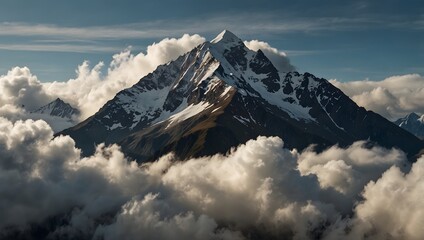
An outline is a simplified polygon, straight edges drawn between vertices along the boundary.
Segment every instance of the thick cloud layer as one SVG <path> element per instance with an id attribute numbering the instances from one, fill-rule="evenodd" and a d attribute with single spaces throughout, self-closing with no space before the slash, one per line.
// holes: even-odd
<path id="1" fill-rule="evenodd" d="M 154 162 L 142 165 L 127 160 L 116 145 L 108 146 L 100 145 L 93 156 L 81 159 L 72 139 L 66 136 L 52 138 L 53 132 L 45 122 L 29 120 L 12 122 L 0 117 L 0 213 L 0 238 L 20 237 L 45 232 L 48 238 L 82 238 L 129 239 L 142 237 L 160 239 L 248 239 L 278 237 L 287 237 L 297 239 L 319 238 L 338 239 L 342 237 L 380 239 L 390 238 L 419 239 L 424 236 L 421 226 L 424 216 L 420 194 L 424 185 L 424 157 L 412 166 L 411 172 L 405 175 L 399 168 L 389 166 L 406 162 L 403 152 L 375 147 L 368 150 L 360 141 L 346 149 L 335 147 L 318 154 L 309 149 L 301 153 L 283 148 L 283 140 L 275 137 L 261 137 L 250 141 L 225 155 L 216 155 L 176 163 L 172 154 L 166 155 Z M 323 169 L 329 169 L 331 174 L 326 173 Z"/>
<path id="2" fill-rule="evenodd" d="M 366 109 L 374 111 L 391 120 L 394 120 L 412 112 L 424 114 L 424 105 L 422 104 L 424 101 L 424 80 L 423 76 L 416 74 L 408 74 L 410 75 L 394 76 L 390 77 L 381 81 L 371 81 L 367 80 L 361 81 L 343 82 L 339 82 L 336 80 L 330 80 L 331 83 L 342 90 L 347 95 L 353 99 L 357 104 L 366 108 Z"/>
<path id="3" fill-rule="evenodd" d="M 355 214 L 353 218 L 344 220 L 333 226 L 334 227 L 327 236 L 328 239 L 375 239 L 379 240 L 390 239 L 407 239 L 416 240 L 424 238 L 424 229 L 421 227 L 424 220 L 424 203 L 422 200 L 422 193 L 424 186 L 424 158 L 422 157 L 413 165 L 411 171 L 406 174 L 397 167 L 392 167 L 384 173 L 382 177 L 375 182 L 372 181 L 366 185 L 362 194 L 364 200 L 355 207 Z"/>
<path id="4" fill-rule="evenodd" d="M 356 215 L 353 232 L 355 234 L 372 230 L 371 226 L 378 230 L 375 235 L 376 239 L 383 239 L 390 235 L 395 239 L 422 239 L 424 235 L 424 231 L 422 224 L 424 221 L 424 202 L 421 197 L 424 189 L 424 159 L 420 158 L 414 165 L 410 173 L 405 175 L 399 168 L 393 167 L 384 173 L 383 177 L 376 182 L 369 183 L 365 188 L 363 196 L 366 200 L 356 207 Z"/>
<path id="5" fill-rule="evenodd" d="M 400 164 L 407 157 L 401 152 L 393 149 L 389 150 L 379 147 L 374 147 L 368 150 L 365 146 L 366 142 L 356 142 L 346 149 L 344 149 L 334 146 L 319 154 L 312 151 L 306 151 L 301 154 L 299 160 L 298 168 L 301 174 L 306 175 L 312 174 L 316 175 L 322 188 L 333 188 L 337 191 L 344 194 L 348 194 L 353 191 L 353 194 L 357 194 L 361 191 L 363 186 L 373 178 L 378 176 L 391 166 L 396 164 Z"/>

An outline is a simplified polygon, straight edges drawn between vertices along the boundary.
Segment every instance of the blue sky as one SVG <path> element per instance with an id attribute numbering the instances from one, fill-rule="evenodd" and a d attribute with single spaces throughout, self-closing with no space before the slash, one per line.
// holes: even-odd
<path id="1" fill-rule="evenodd" d="M 86 59 L 94 64 L 100 61 L 109 62 L 114 54 L 130 46 L 136 51 L 144 51 L 147 45 L 167 37 L 179 37 L 186 33 L 197 33 L 210 40 L 223 29 L 229 29 L 244 40 L 260 39 L 287 53 L 292 62 L 301 72 L 308 71 L 320 77 L 345 81 L 366 79 L 380 80 L 389 76 L 411 73 L 424 74 L 424 2 L 419 0 L 329 1 L 282 1 L 219 0 L 209 1 L 190 0 L 182 1 L 168 0 L 144 1 L 122 0 L 85 1 L 79 0 L 68 1 L 46 0 L 29 1 L 19 0 L 2 0 L 0 11 L 0 76 L 13 66 L 28 66 L 41 81 L 63 81 L 75 76 L 75 68 Z"/>

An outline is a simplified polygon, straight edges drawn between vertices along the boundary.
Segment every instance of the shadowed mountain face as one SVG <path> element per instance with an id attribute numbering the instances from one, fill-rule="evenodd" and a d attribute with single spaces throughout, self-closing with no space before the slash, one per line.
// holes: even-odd
<path id="1" fill-rule="evenodd" d="M 415 113 L 411 113 L 406 116 L 395 121 L 394 123 L 400 127 L 408 131 L 421 139 L 424 139 L 424 116 L 420 116 Z"/>
<path id="2" fill-rule="evenodd" d="M 95 145 L 103 142 L 120 144 L 124 152 L 140 161 L 148 161 L 173 150 L 182 160 L 189 157 L 226 152 L 236 146 L 260 135 L 281 137 L 285 142 L 285 147 L 303 149 L 312 144 L 316 144 L 319 150 L 334 144 L 345 146 L 359 140 L 368 140 L 383 146 L 400 148 L 411 156 L 417 153 L 423 147 L 423 143 L 416 137 L 377 114 L 357 106 L 354 102 L 326 80 L 316 77 L 309 73 L 301 74 L 297 72 L 279 72 L 261 51 L 256 52 L 248 49 L 238 37 L 228 31 L 224 31 L 211 41 L 203 43 L 188 53 L 165 65 L 160 66 L 133 86 L 120 92 L 94 115 L 76 126 L 61 132 L 72 136 L 85 155 L 93 153 Z"/>

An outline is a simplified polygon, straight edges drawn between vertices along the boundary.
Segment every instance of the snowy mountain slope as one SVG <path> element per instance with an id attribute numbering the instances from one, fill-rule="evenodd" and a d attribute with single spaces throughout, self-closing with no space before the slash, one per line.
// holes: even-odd
<path id="1" fill-rule="evenodd" d="M 41 119 L 46 121 L 53 129 L 56 132 L 62 131 L 62 130 L 73 126 L 76 124 L 76 120 L 80 113 L 78 109 L 74 108 L 69 104 L 65 102 L 59 98 L 57 99 L 38 109 L 34 111 L 29 114 L 32 119 Z"/>
<path id="2" fill-rule="evenodd" d="M 309 73 L 301 74 L 297 72 L 279 72 L 262 52 L 249 50 L 238 37 L 228 31 L 224 31 L 213 40 L 200 45 L 188 53 L 167 64 L 160 66 L 133 86 L 120 92 L 94 115 L 80 124 L 63 132 L 72 136 L 85 155 L 92 153 L 94 145 L 103 142 L 120 144 L 125 152 L 141 161 L 149 160 L 172 150 L 182 158 L 228 151 L 230 148 L 260 135 L 282 137 L 287 147 L 304 148 L 311 144 L 317 144 L 319 149 L 334 144 L 347 145 L 360 139 L 373 141 L 387 147 L 396 146 L 413 155 L 423 147 L 422 142 L 409 133 L 399 128 L 379 115 L 359 107 L 338 89 L 324 79 L 317 78 Z"/>
<path id="3" fill-rule="evenodd" d="M 51 116 L 55 116 L 63 118 L 70 119 L 70 120 L 74 117 L 79 115 L 80 114 L 79 110 L 78 110 L 74 108 L 69 104 L 64 102 L 64 101 L 59 98 L 57 98 L 57 99 L 44 106 L 43 106 L 36 110 L 31 113 L 46 114 Z"/>
<path id="4" fill-rule="evenodd" d="M 415 113 L 410 113 L 404 117 L 397 120 L 394 123 L 400 127 L 408 131 L 421 139 L 424 139 L 424 115 L 420 116 Z"/>

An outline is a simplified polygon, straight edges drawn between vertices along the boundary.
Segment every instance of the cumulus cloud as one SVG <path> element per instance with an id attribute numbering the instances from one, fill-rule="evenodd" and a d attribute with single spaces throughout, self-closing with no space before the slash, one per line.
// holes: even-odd
<path id="1" fill-rule="evenodd" d="M 424 203 L 421 196 L 424 185 L 424 159 L 422 156 L 412 167 L 411 171 L 406 174 L 399 168 L 394 166 L 385 172 L 381 178 L 376 181 L 372 181 L 365 186 L 364 191 L 362 195 L 364 200 L 355 207 L 355 216 L 351 219 L 347 219 L 336 225 L 334 229 L 327 235 L 327 239 L 338 239 L 342 238 L 349 239 L 375 239 L 379 240 L 390 239 L 407 239 L 414 240 L 422 239 L 424 235 L 422 224 L 424 220 Z"/>
<path id="2" fill-rule="evenodd" d="M 393 167 L 386 172 L 379 181 L 369 183 L 365 188 L 363 196 L 366 200 L 356 207 L 356 216 L 355 221 L 360 222 L 354 226 L 353 233 L 360 232 L 366 232 L 363 235 L 373 236 L 373 239 L 384 239 L 388 236 L 394 239 L 422 239 L 424 235 L 424 230 L 421 223 L 424 223 L 424 203 L 420 197 L 424 188 L 424 158 L 420 158 L 413 166 L 411 172 L 405 175 L 398 167 Z"/>
<path id="3" fill-rule="evenodd" d="M 43 229 L 47 238 L 75 238 L 84 239 L 99 238 L 110 239 L 143 237 L 161 239 L 174 239 L 178 236 L 182 239 L 239 239 L 281 237 L 297 239 L 331 238 L 366 236 L 388 236 L 405 239 L 419 239 L 424 233 L 419 229 L 423 216 L 420 192 L 423 182 L 424 158 L 413 165 L 411 172 L 405 175 L 398 167 L 389 167 L 406 159 L 402 152 L 375 147 L 369 149 L 361 143 L 356 143 L 347 149 L 333 147 L 319 154 L 309 149 L 302 153 L 284 148 L 284 142 L 276 137 L 261 137 L 247 142 L 225 155 L 217 155 L 180 162 L 175 160 L 173 154 L 166 155 L 154 162 L 140 165 L 127 159 L 116 145 L 109 146 L 99 145 L 94 155 L 86 158 L 81 158 L 73 140 L 67 136 L 53 137 L 53 130 L 42 120 L 10 121 L 0 117 L 0 191 L 3 195 L 0 199 L 0 239 L 15 236 L 31 236 Z M 381 224 L 381 217 L 392 221 L 387 225 Z M 348 200 L 349 208 L 339 203 Z M 367 185 L 367 179 L 375 180 Z M 328 174 L 323 169 L 330 169 Z"/>
<path id="4" fill-rule="evenodd" d="M 248 48 L 252 50 L 257 51 L 260 49 L 270 60 L 280 73 L 281 72 L 285 72 L 296 71 L 295 67 L 291 64 L 289 59 L 285 53 L 275 48 L 271 47 L 268 43 L 261 41 L 256 40 L 252 40 L 250 41 L 244 41 L 244 43 Z"/>
<path id="5" fill-rule="evenodd" d="M 366 108 L 366 109 L 374 111 L 391 120 L 394 120 L 412 112 L 423 114 L 424 112 L 424 107 L 422 103 L 424 100 L 424 79 L 421 75 L 415 74 L 407 74 L 409 75 L 393 76 L 380 81 L 372 81 L 366 80 L 362 81 L 342 82 L 335 80 L 330 80 L 331 83 L 342 90 L 347 95 L 353 99 L 357 104 Z"/>
<path id="6" fill-rule="evenodd" d="M 298 162 L 298 168 L 301 174 L 306 175 L 312 174 L 316 175 L 322 188 L 333 188 L 340 193 L 354 195 L 359 194 L 365 184 L 371 180 L 375 180 L 387 169 L 392 165 L 401 164 L 406 157 L 404 153 L 394 149 L 389 150 L 376 146 L 369 149 L 365 146 L 366 142 L 359 141 L 344 149 L 334 146 L 318 154 L 310 149 L 303 152 L 300 156 Z"/>
<path id="7" fill-rule="evenodd" d="M 75 235 L 75 229 L 81 231 L 90 226 L 83 223 L 91 223 L 86 219 L 94 219 L 120 207 L 127 200 L 143 189 L 143 173 L 135 162 L 127 162 L 117 146 L 106 147 L 102 145 L 98 146 L 96 154 L 88 158 L 80 159 L 80 150 L 76 149 L 73 141 L 70 137 L 64 136 L 53 138 L 53 133 L 48 124 L 41 120 L 35 121 L 31 120 L 12 122 L 0 117 L 0 148 L 1 156 L 0 165 L 0 191 L 2 195 L 0 202 L 0 207 L 2 214 L 0 221 L 0 236 L 7 237 L 22 229 L 27 229 L 31 226 L 48 222 L 50 217 L 62 216 L 65 222 L 69 222 L 69 226 L 57 226 L 50 234 L 58 234 L 70 229 Z"/>
<path id="8" fill-rule="evenodd" d="M 82 112 L 82 119 L 92 115 L 109 100 L 113 98 L 118 92 L 133 85 L 138 82 L 140 78 L 153 71 L 159 65 L 168 62 L 189 51 L 196 46 L 205 41 L 204 38 L 198 35 L 190 35 L 186 34 L 179 38 L 164 39 L 158 43 L 155 43 L 147 47 L 147 52 L 143 53 L 133 54 L 130 49 L 114 55 L 113 59 L 109 65 L 106 73 L 101 72 L 105 64 L 101 62 L 91 67 L 87 61 L 80 65 L 77 70 L 77 78 L 64 82 L 44 83 L 44 90 L 50 95 L 59 97 L 79 108 Z"/>
<path id="9" fill-rule="evenodd" d="M 128 239 L 140 237 L 147 239 L 195 239 L 199 240 L 208 239 L 214 239 L 231 240 L 244 239 L 240 233 L 236 231 L 232 231 L 224 228 L 219 229 L 215 220 L 205 215 L 195 216 L 193 212 L 182 213 L 171 216 L 163 211 L 170 207 L 167 202 L 162 200 L 158 200 L 158 194 L 153 195 L 149 193 L 142 199 L 134 199 L 127 203 L 122 207 L 122 211 L 117 218 L 116 222 L 108 226 L 100 226 L 94 235 L 103 237 L 106 239 Z"/>
<path id="10" fill-rule="evenodd" d="M 147 52 L 143 53 L 133 54 L 129 48 L 120 53 L 114 55 L 112 60 L 109 65 L 106 72 L 102 72 L 105 65 L 102 61 L 91 67 L 88 61 L 83 62 L 76 70 L 77 77 L 64 82 L 51 82 L 43 83 L 33 75 L 27 67 L 16 67 L 9 71 L 6 75 L 0 76 L 0 106 L 9 105 L 22 106 L 28 111 L 32 111 L 42 106 L 59 97 L 72 105 L 80 109 L 82 113 L 81 120 L 90 116 L 100 109 L 106 102 L 114 97 L 118 92 L 135 84 L 142 77 L 151 72 L 159 65 L 168 62 L 189 51 L 206 40 L 198 35 L 190 35 L 186 34 L 179 38 L 167 38 L 162 40 L 147 47 Z"/>
<path id="11" fill-rule="evenodd" d="M 2 106 L 0 106 L 0 117 L 6 118 L 14 122 L 15 121 L 23 119 L 25 119 L 27 114 L 24 108 L 16 106 L 17 105 L 11 104 L 6 104 Z"/>
<path id="12" fill-rule="evenodd" d="M 24 67 L 22 68 L 16 67 L 12 69 L 5 75 L 0 76 L 0 106 L 8 104 L 12 104 L 18 106 L 25 106 L 26 109 L 30 110 L 34 110 L 39 107 L 47 103 L 52 99 L 43 89 L 42 85 L 36 76 L 32 75 L 28 67 Z"/>

